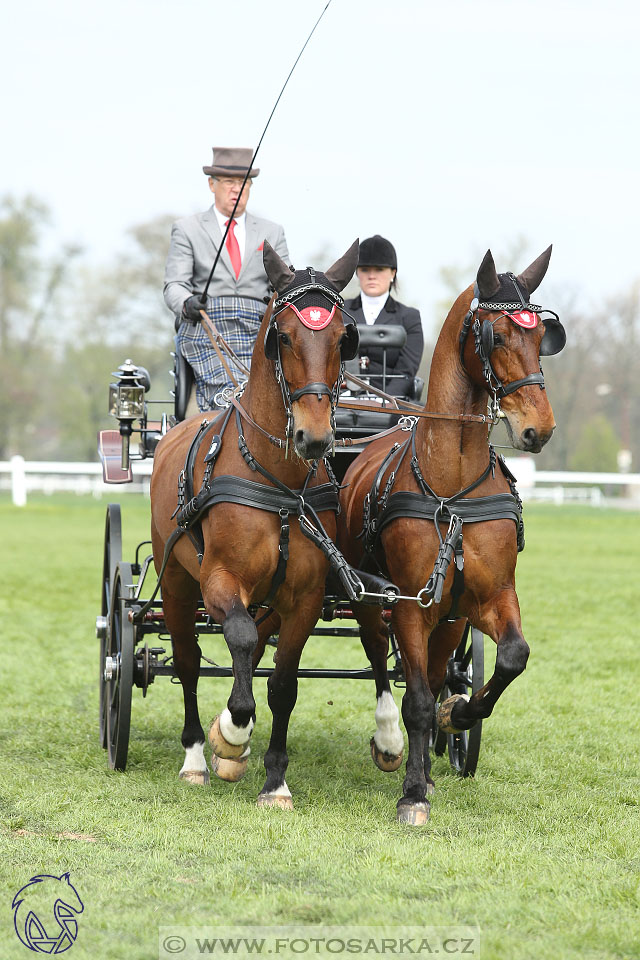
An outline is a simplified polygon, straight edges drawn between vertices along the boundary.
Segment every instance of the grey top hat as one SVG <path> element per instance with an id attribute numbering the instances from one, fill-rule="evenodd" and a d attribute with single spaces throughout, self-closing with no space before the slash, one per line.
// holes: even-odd
<path id="1" fill-rule="evenodd" d="M 253 148 L 245 148 L 213 147 L 213 161 L 211 166 L 203 166 L 203 170 L 206 175 L 212 177 L 245 177 L 253 156 Z M 260 172 L 259 168 L 252 168 L 249 174 L 250 178 L 256 178 Z"/>

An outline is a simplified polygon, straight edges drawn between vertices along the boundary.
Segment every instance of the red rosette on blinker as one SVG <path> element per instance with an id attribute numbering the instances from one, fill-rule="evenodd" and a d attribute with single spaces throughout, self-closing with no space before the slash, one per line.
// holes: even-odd
<path id="1" fill-rule="evenodd" d="M 534 329 L 538 323 L 538 316 L 534 311 L 523 310 L 513 313 L 506 313 L 506 315 L 515 323 L 519 326 L 526 329 Z"/>
<path id="2" fill-rule="evenodd" d="M 328 326 L 332 319 L 336 309 L 335 303 L 331 311 L 321 306 L 308 306 L 299 311 L 293 303 L 287 303 L 286 305 L 291 308 L 306 327 L 312 330 L 321 330 Z"/>

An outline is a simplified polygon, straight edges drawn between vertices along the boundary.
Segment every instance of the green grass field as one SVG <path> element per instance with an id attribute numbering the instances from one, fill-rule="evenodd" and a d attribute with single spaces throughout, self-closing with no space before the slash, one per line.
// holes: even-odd
<path id="1" fill-rule="evenodd" d="M 389 924 L 397 928 L 465 924 L 478 927 L 483 960 L 639 958 L 640 954 L 640 852 L 638 683 L 640 514 L 585 508 L 527 507 L 527 547 L 518 564 L 518 584 L 525 634 L 532 651 L 527 672 L 508 689 L 485 727 L 477 777 L 463 781 L 451 775 L 445 757 L 434 761 L 436 787 L 429 826 L 415 831 L 394 821 L 403 773 L 383 774 L 372 765 L 367 744 L 373 731 L 374 691 L 370 682 L 303 681 L 290 729 L 289 781 L 296 811 L 256 810 L 270 723 L 263 680 L 257 680 L 258 719 L 249 774 L 242 783 L 198 789 L 180 781 L 181 688 L 159 677 L 145 700 L 134 690 L 129 766 L 124 774 L 110 771 L 98 740 L 98 647 L 93 628 L 99 607 L 105 501 L 72 497 L 34 498 L 22 511 L 0 500 L 2 663 L 0 686 L 0 840 L 2 860 L 0 959 L 31 956 L 14 935 L 11 901 L 33 874 L 70 874 L 85 904 L 78 939 L 67 956 L 120 960 L 157 957 L 159 924 Z M 349 640 L 311 640 L 302 664 L 361 666 L 364 659 L 359 643 Z M 122 496 L 125 560 L 148 531 L 148 500 Z M 201 714 L 207 721 L 226 703 L 228 681 L 207 679 L 200 684 Z"/>

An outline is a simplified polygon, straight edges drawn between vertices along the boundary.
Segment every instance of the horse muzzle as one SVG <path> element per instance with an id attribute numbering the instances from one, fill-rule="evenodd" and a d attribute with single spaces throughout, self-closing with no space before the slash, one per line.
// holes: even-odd
<path id="1" fill-rule="evenodd" d="M 334 440 L 334 433 L 332 427 L 332 393 L 325 384 L 315 383 L 292 393 L 293 437 L 294 448 L 299 456 L 306 460 L 320 459 L 332 451 Z"/>
<path id="2" fill-rule="evenodd" d="M 309 460 L 314 460 L 321 459 L 330 453 L 332 449 L 334 438 L 333 431 L 330 429 L 326 431 L 320 436 L 312 434 L 303 428 L 294 429 L 294 447 L 296 452 L 302 459 Z"/>
<path id="3" fill-rule="evenodd" d="M 513 429 L 507 418 L 506 421 L 507 430 L 513 447 L 524 452 L 535 454 L 541 452 L 542 449 L 550 439 L 555 429 L 555 425 L 545 433 L 540 433 L 534 426 L 528 426 L 518 433 Z"/>

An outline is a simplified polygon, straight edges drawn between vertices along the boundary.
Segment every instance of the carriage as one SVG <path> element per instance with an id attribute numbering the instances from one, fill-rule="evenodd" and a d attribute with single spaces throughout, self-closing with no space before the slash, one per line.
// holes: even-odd
<path id="1" fill-rule="evenodd" d="M 357 243 L 324 274 L 289 269 L 265 241 L 265 268 L 275 290 L 260 328 L 247 383 L 225 393 L 226 411 L 212 418 L 180 420 L 185 408 L 185 369 L 177 365 L 173 413 L 150 419 L 144 395 L 149 385 L 146 372 L 127 360 L 110 389 L 110 409 L 120 428 L 100 437 L 105 477 L 119 483 L 131 478 L 131 435 L 140 436 L 138 458 L 153 456 L 151 554 L 140 543 L 132 563 L 123 561 L 120 510 L 110 504 L 106 519 L 100 616 L 100 733 L 112 768 L 125 769 L 133 686 L 146 693 L 157 676 L 179 676 L 185 699 L 184 764 L 179 776 L 199 785 L 210 782 L 195 694 L 199 676 L 233 677 L 232 696 L 209 730 L 213 770 L 223 780 L 239 780 L 245 773 L 255 716 L 252 677 L 266 676 L 273 720 L 271 740 L 265 756 L 266 781 L 257 805 L 293 808 L 285 778 L 287 729 L 300 677 L 376 680 L 376 733 L 370 742 L 373 760 L 381 770 L 397 770 L 403 758 L 403 740 L 389 684 L 404 685 L 403 716 L 409 739 L 409 757 L 397 818 L 417 826 L 429 817 L 430 751 L 448 753 L 453 771 L 467 777 L 476 771 L 482 726 L 503 691 L 525 668 L 529 650 L 522 634 L 514 579 L 516 552 L 524 546 L 521 506 L 512 474 L 487 441 L 501 411 L 515 447 L 532 452 L 540 451 L 555 429 L 539 358 L 562 350 L 566 335 L 556 315 L 528 301 L 549 266 L 550 247 L 520 275 L 498 274 L 489 251 L 474 282 L 453 304 L 436 345 L 425 409 L 416 404 L 422 385 L 414 383 L 413 398 L 398 401 L 348 370 L 373 336 L 383 348 L 398 344 L 399 328 L 356 328 L 339 294 L 356 268 Z M 310 635 L 360 637 L 371 668 L 299 669 L 301 651 Z M 200 637 L 223 633 L 234 665 L 222 666 L 201 654 Z M 484 683 L 484 631 L 497 643 L 496 667 Z M 273 668 L 259 665 L 267 645 L 275 647 Z M 256 537 L 255 543 L 233 542 L 233 528 Z M 157 641 L 170 634 L 171 652 Z M 346 378 L 352 396 L 340 393 Z M 150 588 L 152 565 L 159 574 Z"/>

